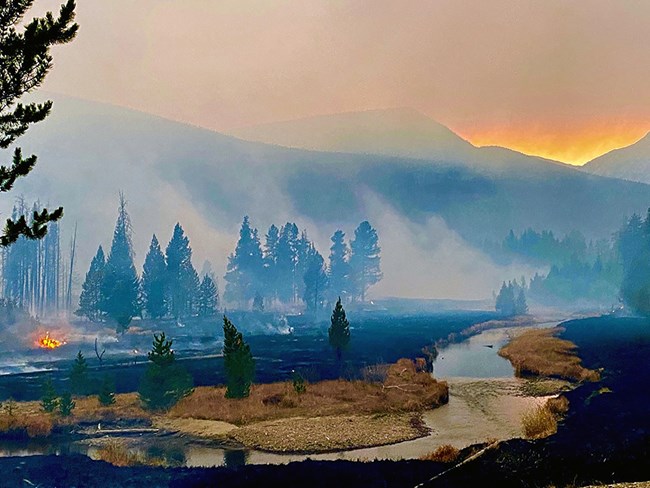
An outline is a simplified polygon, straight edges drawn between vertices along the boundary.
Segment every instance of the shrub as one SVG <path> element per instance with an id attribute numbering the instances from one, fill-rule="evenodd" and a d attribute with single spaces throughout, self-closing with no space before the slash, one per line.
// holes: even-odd
<path id="1" fill-rule="evenodd" d="M 550 412 L 558 418 L 558 419 L 562 417 L 568 412 L 569 406 L 569 400 L 564 396 L 559 396 L 555 398 L 551 398 L 547 400 L 546 405 Z"/>
<path id="2" fill-rule="evenodd" d="M 122 443 L 115 440 L 111 440 L 102 447 L 97 452 L 99 459 L 119 467 L 123 467 L 143 465 L 144 463 L 142 456 L 129 450 L 127 446 Z"/>
<path id="3" fill-rule="evenodd" d="M 30 438 L 45 437 L 50 436 L 53 426 L 53 422 L 50 416 L 42 415 L 28 417 L 24 421 L 24 427 L 27 434 Z"/>
<path id="4" fill-rule="evenodd" d="M 456 461 L 460 455 L 460 451 L 456 448 L 450 445 L 442 445 L 435 450 L 431 452 L 420 457 L 420 460 L 429 461 L 439 462 L 444 463 L 450 463 Z"/>
<path id="5" fill-rule="evenodd" d="M 522 424 L 525 436 L 532 439 L 537 439 L 550 436 L 557 431 L 557 421 L 556 417 L 547 405 L 541 405 L 524 413 L 522 417 Z"/>
<path id="6" fill-rule="evenodd" d="M 292 382 L 294 390 L 296 393 L 301 394 L 306 392 L 306 384 L 305 380 L 301 374 L 297 372 L 293 372 L 293 380 Z"/>

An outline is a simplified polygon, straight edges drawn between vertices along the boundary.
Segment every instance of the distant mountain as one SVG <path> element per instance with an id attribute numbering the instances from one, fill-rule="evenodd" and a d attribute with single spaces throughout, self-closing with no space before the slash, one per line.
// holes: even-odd
<path id="1" fill-rule="evenodd" d="M 380 155 L 394 157 L 420 159 L 439 163 L 456 164 L 481 168 L 504 169 L 528 167 L 549 163 L 562 164 L 557 162 L 528 156 L 502 147 L 477 148 L 440 123 L 413 109 L 407 107 L 327 115 L 253 126 L 232 130 L 230 134 L 246 140 L 296 148 L 319 151 Z"/>
<path id="2" fill-rule="evenodd" d="M 650 183 L 650 132 L 641 139 L 635 143 L 629 146 L 611 151 L 589 162 L 581 168 L 585 171 L 594 174 L 605 176 L 646 183 Z"/>
<path id="3" fill-rule="evenodd" d="M 340 227 L 350 236 L 355 225 L 367 218 L 379 229 L 386 277 L 376 292 L 396 296 L 463 298 L 485 298 L 501 280 L 519 276 L 486 263 L 487 259 L 468 244 L 503 238 L 511 228 L 518 232 L 528 227 L 565 233 L 577 228 L 589 237 L 610 235 L 630 213 L 644 211 L 650 203 L 650 186 L 591 175 L 570 168 L 499 148 L 475 148 L 441 128 L 435 129 L 449 141 L 445 150 L 480 154 L 468 165 L 458 155 L 446 161 L 375 155 L 307 151 L 251 142 L 123 108 L 55 96 L 52 117 L 32 128 L 19 142 L 25 151 L 39 154 L 39 162 L 33 173 L 18 182 L 14 191 L 0 200 L 0 207 L 6 216 L 14 197 L 22 193 L 28 198 L 65 206 L 64 226 L 68 234 L 75 221 L 79 223 L 79 275 L 83 274 L 99 243 L 109 246 L 116 214 L 118 191 L 124 190 L 133 222 L 136 262 L 140 266 L 153 232 L 165 244 L 177 220 L 183 224 L 192 241 L 197 268 L 208 257 L 221 273 L 226 256 L 233 250 L 241 218 L 247 213 L 263 235 L 270 223 L 281 224 L 289 220 L 307 228 L 323 254 L 327 254 L 331 232 Z M 481 159 L 492 163 L 477 166 Z"/>

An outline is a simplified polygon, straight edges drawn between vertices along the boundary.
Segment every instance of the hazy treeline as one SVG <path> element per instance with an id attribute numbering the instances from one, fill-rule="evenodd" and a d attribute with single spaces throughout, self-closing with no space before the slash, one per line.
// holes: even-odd
<path id="1" fill-rule="evenodd" d="M 287 304 L 305 306 L 311 310 L 317 310 L 341 296 L 344 301 L 364 300 L 368 289 L 381 279 L 380 252 L 377 233 L 368 222 L 362 222 L 355 231 L 354 239 L 348 244 L 342 231 L 334 232 L 327 264 L 305 231 L 300 232 L 295 224 L 288 223 L 280 228 L 272 225 L 266 235 L 263 249 L 257 229 L 251 227 L 249 219 L 244 217 L 235 251 L 229 256 L 224 297 L 227 303 L 245 310 L 252 308 L 257 311 Z M 164 251 L 154 234 L 139 277 L 134 262 L 131 222 L 122 195 L 109 254 L 100 245 L 85 277 L 76 314 L 96 322 L 112 320 L 124 331 L 134 317 L 161 319 L 215 316 L 221 304 L 216 279 L 211 272 L 205 272 L 201 278 L 192 263 L 192 251 L 189 240 L 180 224 L 176 224 L 171 238 Z"/>
<path id="2" fill-rule="evenodd" d="M 118 216 L 108 257 L 100 245 L 83 282 L 77 314 L 94 321 L 114 320 L 122 330 L 127 328 L 133 317 L 166 318 L 179 319 L 194 316 L 213 316 L 218 312 L 219 296 L 216 281 L 210 273 L 206 273 L 201 280 L 192 263 L 192 251 L 189 240 L 180 224 L 176 224 L 171 239 L 163 253 L 157 238 L 154 234 L 144 262 L 142 277 L 138 276 L 134 263 L 131 222 L 126 209 L 125 199 L 121 196 Z"/>
<path id="3" fill-rule="evenodd" d="M 257 229 L 252 227 L 248 217 L 244 217 L 235 250 L 228 258 L 224 299 L 244 309 L 252 302 L 254 308 L 263 307 L 265 303 L 270 305 L 303 304 L 310 310 L 317 310 L 336 301 L 339 296 L 345 301 L 364 301 L 369 288 L 382 278 L 380 266 L 380 249 L 376 230 L 366 221 L 359 224 L 354 233 L 354 237 L 348 245 L 343 230 L 338 230 L 332 235 L 330 251 L 327 263 L 308 236 L 306 229 L 300 232 L 296 224 L 289 222 L 279 228 L 275 225 L 271 225 L 264 237 L 263 246 Z"/>
<path id="4" fill-rule="evenodd" d="M 0 256 L 2 268 L 2 296 L 4 305 L 16 307 L 35 315 L 41 315 L 47 312 L 70 308 L 72 301 L 72 275 L 70 269 L 70 262 L 61 258 L 61 240 L 59 223 L 55 222 L 49 225 L 48 233 L 43 239 L 35 240 L 22 236 L 11 246 L 1 248 Z M 28 205 L 23 198 L 19 198 L 13 208 L 11 218 L 15 220 L 25 215 L 29 224 L 34 213 L 42 210 L 42 205 L 38 202 Z M 70 260 L 74 259 L 74 248 Z"/>
<path id="5" fill-rule="evenodd" d="M 517 235 L 511 230 L 501 243 L 486 243 L 485 247 L 494 260 L 502 263 L 511 262 L 516 259 L 535 265 L 550 265 L 548 273 L 536 273 L 524 287 L 529 297 L 537 302 L 549 304 L 582 300 L 611 304 L 616 299 L 619 289 L 622 272 L 615 239 L 602 239 L 587 242 L 586 238 L 579 231 L 574 231 L 562 237 L 558 237 L 550 230 L 536 231 L 530 228 Z"/>
<path id="6" fill-rule="evenodd" d="M 633 215 L 619 233 L 617 246 L 621 261 L 623 270 L 620 293 L 621 298 L 627 307 L 632 311 L 650 317 L 650 208 L 645 221 L 638 215 Z"/>

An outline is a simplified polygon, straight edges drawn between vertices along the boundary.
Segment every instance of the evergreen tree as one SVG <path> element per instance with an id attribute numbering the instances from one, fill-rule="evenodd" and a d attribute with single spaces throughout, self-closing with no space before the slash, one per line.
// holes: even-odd
<path id="1" fill-rule="evenodd" d="M 313 246 L 308 237 L 306 230 L 303 230 L 296 242 L 296 264 L 294 278 L 294 301 L 300 299 L 304 299 L 305 293 L 305 284 L 304 277 L 310 262 L 312 256 Z"/>
<path id="2" fill-rule="evenodd" d="M 376 230 L 370 225 L 368 221 L 364 221 L 356 228 L 354 240 L 351 243 L 351 250 L 350 265 L 352 282 L 355 288 L 356 293 L 362 302 L 364 302 L 368 288 L 380 281 L 383 276 L 380 269 L 380 248 L 378 244 L 378 236 Z"/>
<path id="3" fill-rule="evenodd" d="M 87 375 L 88 366 L 85 358 L 80 349 L 73 363 L 69 376 L 70 386 L 72 392 L 78 394 L 85 394 L 88 392 L 89 384 L 88 373 Z"/>
<path id="4" fill-rule="evenodd" d="M 166 249 L 167 265 L 167 287 L 171 313 L 176 318 L 191 316 L 195 311 L 200 284 L 198 275 L 191 261 L 192 251 L 187 238 L 181 225 L 177 223 L 174 228 L 173 235 Z"/>
<path id="5" fill-rule="evenodd" d="M 133 317 L 140 313 L 139 291 L 139 281 L 133 261 L 134 256 L 131 238 L 132 232 L 130 219 L 126 209 L 126 202 L 124 196 L 120 194 L 119 212 L 114 232 L 110 253 L 105 266 L 101 293 L 103 297 L 102 311 L 117 324 L 117 330 L 123 332 L 127 329 Z"/>
<path id="6" fill-rule="evenodd" d="M 245 216 L 242 223 L 235 252 L 229 256 L 227 270 L 225 277 L 226 284 L 224 298 L 229 302 L 238 303 L 241 308 L 246 308 L 249 301 L 253 299 L 257 290 L 263 285 L 264 269 L 261 246 L 257 230 L 250 227 L 249 216 Z"/>
<path id="7" fill-rule="evenodd" d="M 326 267 L 323 257 L 312 245 L 310 248 L 308 263 L 304 276 L 304 292 L 303 299 L 309 310 L 316 312 L 323 307 L 328 285 L 329 284 Z"/>
<path id="8" fill-rule="evenodd" d="M 51 378 L 48 377 L 45 382 L 43 386 L 43 392 L 41 398 L 41 403 L 40 403 L 42 410 L 48 413 L 54 412 L 58 405 L 58 396 L 52 382 Z"/>
<path id="9" fill-rule="evenodd" d="M 115 403 L 115 389 L 113 381 L 106 375 L 103 379 L 98 396 L 99 403 L 103 406 L 109 406 Z"/>
<path id="10" fill-rule="evenodd" d="M 252 309 L 255 313 L 256 312 L 260 313 L 264 311 L 264 299 L 262 295 L 258 292 L 257 292 L 253 300 Z"/>
<path id="11" fill-rule="evenodd" d="M 279 230 L 275 225 L 271 225 L 265 237 L 265 242 L 263 258 L 264 274 L 264 287 L 266 291 L 266 295 L 272 299 L 277 298 L 277 289 L 278 285 L 277 266 L 279 235 Z"/>
<path id="12" fill-rule="evenodd" d="M 242 335 L 230 321 L 224 315 L 223 333 L 224 331 L 224 344 L 223 348 L 225 372 L 226 372 L 227 382 L 226 398 L 244 398 L 249 396 L 255 369 L 255 363 L 248 345 L 243 339 Z"/>
<path id="13" fill-rule="evenodd" d="M 216 315 L 218 308 L 218 292 L 215 284 L 211 277 L 206 274 L 203 278 L 199 289 L 198 310 L 198 315 L 201 317 L 212 317 Z"/>
<path id="14" fill-rule="evenodd" d="M 101 320 L 101 309 L 103 301 L 102 290 L 102 286 L 105 267 L 105 258 L 102 246 L 99 246 L 98 250 L 92 261 L 83 283 L 79 301 L 79 308 L 75 313 L 76 315 L 83 316 L 94 322 Z"/>
<path id="15" fill-rule="evenodd" d="M 145 310 L 146 310 L 150 317 L 157 319 L 166 315 L 167 310 L 165 297 L 166 293 L 167 265 L 156 235 L 154 234 L 143 266 L 142 285 Z"/>
<path id="16" fill-rule="evenodd" d="M 515 301 L 514 288 L 511 282 L 507 284 L 503 282 L 501 289 L 497 297 L 495 307 L 497 312 L 505 316 L 512 316 L 516 314 Z"/>
<path id="17" fill-rule="evenodd" d="M 286 223 L 280 231 L 277 248 L 277 252 L 276 271 L 278 284 L 277 289 L 278 299 L 285 304 L 295 300 L 295 280 L 296 268 L 298 260 L 298 229 L 296 225 L 291 223 Z"/>
<path id="18" fill-rule="evenodd" d="M 350 341 L 350 331 L 349 324 L 340 297 L 337 301 L 331 317 L 331 324 L 328 330 L 329 343 L 336 351 L 337 360 L 340 362 L 342 357 L 342 352 L 348 345 Z"/>
<path id="19" fill-rule="evenodd" d="M 49 12 L 45 17 L 32 19 L 20 32 L 17 28 L 33 4 L 33 0 L 14 0 L 2 2 L 0 9 L 0 149 L 7 149 L 34 124 L 43 121 L 50 113 L 53 102 L 23 104 L 18 102 L 21 98 L 41 85 L 52 66 L 51 46 L 68 43 L 74 39 L 79 26 L 74 22 L 76 6 L 74 0 L 68 0 L 60 9 L 58 17 Z M 48 223 L 60 220 L 64 210 L 60 207 L 52 213 L 45 209 L 33 213 L 30 220 L 24 215 L 16 219 L 7 219 L 4 230 L 0 236 L 0 246 L 8 246 L 17 241 L 21 235 L 29 239 L 40 239 L 46 235 Z M 20 148 L 14 148 L 11 164 L 0 167 L 0 192 L 9 192 L 18 178 L 26 176 L 35 167 L 37 156 L 24 157 Z"/>
<path id="20" fill-rule="evenodd" d="M 332 246 L 330 247 L 329 264 L 329 280 L 330 292 L 333 302 L 336 297 L 343 297 L 344 301 L 349 294 L 349 288 L 350 268 L 348 260 L 349 258 L 349 249 L 345 241 L 345 232 L 338 230 L 331 236 Z"/>
<path id="21" fill-rule="evenodd" d="M 624 302 L 633 312 L 646 316 L 650 316 L 650 215 L 644 222 L 639 215 L 634 214 L 629 220 L 626 226 L 619 232 L 617 246 L 623 269 L 623 276 L 620 291 L 620 295 Z"/>
<path id="22" fill-rule="evenodd" d="M 75 408 L 76 404 L 73 400 L 70 392 L 66 390 L 61 397 L 58 402 L 58 408 L 60 415 L 66 417 L 71 415 L 73 409 Z"/>
<path id="23" fill-rule="evenodd" d="M 153 346 L 148 355 L 149 362 L 140 386 L 139 393 L 140 400 L 147 409 L 154 410 L 167 410 L 193 391 L 192 378 L 183 367 L 176 362 L 171 340 L 167 340 L 165 334 L 154 334 Z"/>
<path id="24" fill-rule="evenodd" d="M 514 306 L 516 315 L 524 315 L 528 312 L 528 308 L 525 296 L 524 289 L 520 288 L 516 298 Z"/>

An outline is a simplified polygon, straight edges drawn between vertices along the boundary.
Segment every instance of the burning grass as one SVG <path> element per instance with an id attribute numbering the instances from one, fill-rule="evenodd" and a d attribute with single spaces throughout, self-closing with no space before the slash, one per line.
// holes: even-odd
<path id="1" fill-rule="evenodd" d="M 563 329 L 556 328 L 554 329 L 537 329 L 529 330 L 515 337 L 499 351 L 499 355 L 509 360 L 515 369 L 515 375 L 520 376 L 536 376 L 560 378 L 575 381 L 598 381 L 600 377 L 598 372 L 584 368 L 581 364 L 581 360 L 576 353 L 576 346 L 569 341 L 561 339 L 555 336 Z"/>
<path id="2" fill-rule="evenodd" d="M 255 422 L 293 417 L 322 417 L 336 415 L 355 415 L 420 411 L 439 406 L 448 402 L 448 387 L 446 383 L 434 380 L 428 373 L 417 370 L 414 361 L 402 359 L 389 367 L 383 383 L 336 380 L 307 384 L 306 392 L 298 394 L 294 390 L 291 382 L 253 385 L 250 396 L 244 399 L 226 399 L 224 387 L 197 387 L 190 396 L 181 400 L 169 413 L 170 417 L 192 418 L 208 420 L 219 420 L 238 425 L 244 425 Z"/>

